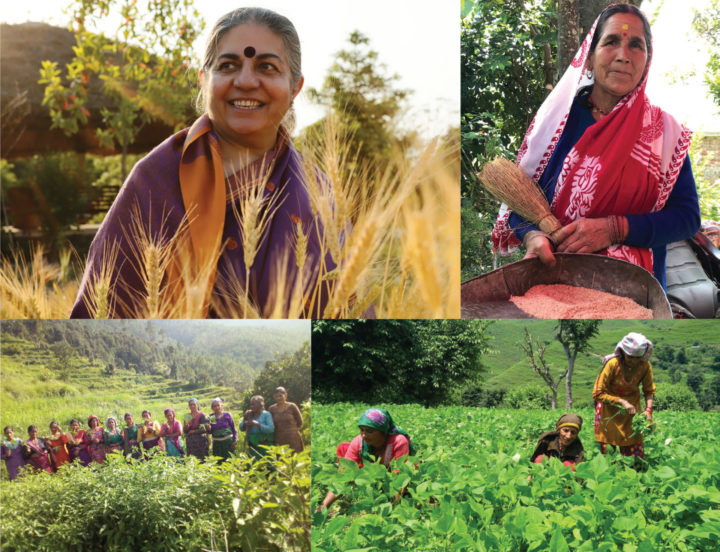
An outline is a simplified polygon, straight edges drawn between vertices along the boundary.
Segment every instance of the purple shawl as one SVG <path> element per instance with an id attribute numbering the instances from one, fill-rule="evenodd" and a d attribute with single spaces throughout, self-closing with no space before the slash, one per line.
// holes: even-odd
<path id="1" fill-rule="evenodd" d="M 180 228 L 185 212 L 179 179 L 179 169 L 183 145 L 189 129 L 184 129 L 166 140 L 135 165 L 107 214 L 91 245 L 78 296 L 71 313 L 71 318 L 90 318 L 92 310 L 86 305 L 90 300 L 89 285 L 100 273 L 104 258 L 110 249 L 118 253 L 113 268 L 114 292 L 111 317 L 132 318 L 142 315 L 146 295 L 137 268 L 137 262 L 129 236 L 134 212 L 139 210 L 143 224 L 152 234 L 165 242 Z M 305 299 L 312 291 L 322 264 L 318 232 L 319 222 L 313 214 L 309 198 L 302 179 L 303 169 L 302 159 L 286 135 L 282 132 L 279 139 L 288 141 L 280 146 L 264 192 L 265 196 L 276 195 L 278 206 L 267 227 L 249 274 L 248 297 L 258 307 L 263 318 L 269 315 L 279 281 L 293 282 L 298 272 L 292 249 L 296 224 L 302 224 L 303 232 L 308 235 L 307 256 L 304 269 Z M 230 201 L 226 205 L 222 242 L 225 247 L 219 259 L 213 291 L 214 300 L 223 296 L 224 282 L 235 280 L 245 287 L 245 265 L 241 232 Z M 305 312 L 306 317 L 320 317 L 328 294 L 322 293 L 312 312 Z M 334 269 L 335 264 L 328 253 L 325 259 L 325 272 Z M 280 270 L 278 264 L 287 257 L 290 265 Z M 208 315 L 215 318 L 225 313 L 211 310 Z M 242 307 L 234 304 L 234 310 L 242 312 Z"/>

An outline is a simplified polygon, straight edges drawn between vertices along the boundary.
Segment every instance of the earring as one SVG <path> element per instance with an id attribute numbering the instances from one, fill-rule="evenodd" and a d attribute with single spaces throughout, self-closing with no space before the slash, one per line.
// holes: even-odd
<path id="1" fill-rule="evenodd" d="M 593 70 L 591 69 L 587 69 L 586 72 L 586 76 L 588 80 L 592 80 L 594 76 Z"/>

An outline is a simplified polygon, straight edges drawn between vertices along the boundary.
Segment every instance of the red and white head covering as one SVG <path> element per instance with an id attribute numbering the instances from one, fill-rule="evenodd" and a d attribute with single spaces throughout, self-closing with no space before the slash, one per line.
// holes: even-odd
<path id="1" fill-rule="evenodd" d="M 609 114 L 587 129 L 565 158 L 551 204 L 551 210 L 564 226 L 579 218 L 599 218 L 611 215 L 644 214 L 662 209 L 677 179 L 690 143 L 691 132 L 658 107 L 650 104 L 645 90 L 651 59 L 649 55 L 644 73 L 637 87 L 620 101 Z M 562 134 L 573 102 L 580 89 L 594 83 L 594 76 L 587 76 L 586 65 L 591 42 L 597 28 L 598 16 L 567 70 L 538 110 L 528 129 L 517 158 L 517 165 L 537 183 L 540 179 Z M 508 226 L 509 209 L 502 204 L 493 233 L 493 249 L 507 256 L 521 244 Z M 632 262 L 652 271 L 652 250 L 622 245 L 613 245 L 600 253 Z"/>

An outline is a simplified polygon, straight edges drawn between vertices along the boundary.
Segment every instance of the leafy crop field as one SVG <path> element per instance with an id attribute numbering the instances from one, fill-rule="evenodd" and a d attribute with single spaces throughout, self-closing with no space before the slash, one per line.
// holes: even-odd
<path id="1" fill-rule="evenodd" d="M 348 441 L 357 434 L 357 418 L 368 405 L 341 403 L 314 406 L 312 427 L 314 446 L 312 467 L 313 551 L 326 552 L 341 550 L 360 552 L 412 550 L 433 551 L 620 551 L 624 552 L 701 551 L 717 549 L 720 532 L 720 417 L 717 413 L 691 412 L 656 412 L 656 430 L 646 439 L 647 471 L 634 471 L 624 458 L 602 456 L 594 446 L 591 410 L 579 411 L 585 421 L 580 437 L 586 449 L 586 462 L 578 466 L 575 474 L 555 460 L 541 466 L 528 462 L 540 433 L 552 429 L 561 412 L 444 407 L 429 410 L 417 405 L 386 405 L 396 422 L 410 433 L 417 448 L 417 470 L 411 462 L 397 464 L 398 473 L 389 474 L 381 465 L 371 465 L 359 470 L 351 462 L 339 473 L 335 464 L 335 448 L 340 441 Z M 326 512 L 314 512 L 329 488 L 343 496 Z M 392 498 L 407 484 L 407 494 L 395 505 Z"/>
<path id="2" fill-rule="evenodd" d="M 104 468 L 93 470 L 77 465 L 64 466 L 58 474 L 43 473 L 3 483 L 0 494 L 2 551 L 66 552 L 80 550 L 89 552 L 184 551 L 282 550 L 309 551 L 310 514 L 307 505 L 310 490 L 309 451 L 294 455 L 285 448 L 273 448 L 275 455 L 253 463 L 243 454 L 222 464 L 202 463 L 191 457 L 179 462 L 164 455 L 156 455 L 151 461 L 127 463 L 119 454 L 112 455 Z"/>

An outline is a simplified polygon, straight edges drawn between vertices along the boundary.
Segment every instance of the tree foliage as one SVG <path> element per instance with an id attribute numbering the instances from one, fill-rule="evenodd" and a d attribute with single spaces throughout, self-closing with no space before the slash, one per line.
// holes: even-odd
<path id="1" fill-rule="evenodd" d="M 106 147 L 119 147 L 123 154 L 122 173 L 126 176 L 125 156 L 128 147 L 148 121 L 159 120 L 173 127 L 186 125 L 197 74 L 190 70 L 194 60 L 193 43 L 204 26 L 204 22 L 190 0 L 147 0 L 139 7 L 136 0 L 74 0 L 69 7 L 72 18 L 71 30 L 76 34 L 75 56 L 66 68 L 64 82 L 56 62 L 43 61 L 40 83 L 46 85 L 43 104 L 49 108 L 53 128 L 60 128 L 70 136 L 87 124 L 91 116 L 88 106 L 88 87 L 93 80 L 99 81 L 108 104 L 100 110 L 101 125 L 96 131 L 99 142 Z M 119 21 L 113 37 L 97 31 L 102 21 Z"/>
<path id="2" fill-rule="evenodd" d="M 696 10 L 694 15 L 693 25 L 695 29 L 708 43 L 710 47 L 710 56 L 706 66 L 705 81 L 716 105 L 720 111 L 720 0 L 711 0 L 704 8 L 702 12 Z"/>
<path id="3" fill-rule="evenodd" d="M 510 1 L 491 0 L 476 3 L 462 21 L 461 36 L 461 131 L 462 171 L 461 190 L 464 209 L 472 209 L 479 213 L 479 220 L 471 219 L 474 227 L 480 225 L 484 232 L 478 236 L 480 247 L 473 259 L 464 259 L 463 269 L 467 275 L 487 270 L 491 265 L 491 246 L 489 236 L 499 204 L 480 187 L 475 175 L 486 161 L 498 156 L 514 159 L 533 114 L 548 93 L 546 86 L 552 84 L 552 63 L 556 50 L 556 11 L 552 0 Z"/>
<path id="4" fill-rule="evenodd" d="M 589 346 L 590 339 L 598 334 L 601 320 L 559 320 L 556 329 L 556 338 L 562 345 L 565 352 L 568 363 L 566 382 L 566 409 L 572 409 L 572 389 L 571 387 L 575 361 L 578 354 L 587 350 Z"/>
<path id="5" fill-rule="evenodd" d="M 313 325 L 312 350 L 313 364 L 313 391 L 316 400 L 325 401 L 353 400 L 374 404 L 382 402 L 420 402 L 427 406 L 448 401 L 458 386 L 475 378 L 482 368 L 481 357 L 488 350 L 487 321 L 449 320 L 349 320 L 345 321 L 315 321 Z"/>
<path id="6" fill-rule="evenodd" d="M 264 397 L 267 406 L 273 402 L 274 389 L 281 385 L 288 391 L 288 401 L 300 404 L 308 400 L 311 394 L 310 367 L 311 367 L 309 342 L 305 342 L 300 349 L 293 353 L 286 353 L 282 355 L 277 355 L 273 361 L 267 361 L 265 366 L 255 379 L 252 391 L 247 395 L 260 395 Z"/>
<path id="7" fill-rule="evenodd" d="M 361 166 L 385 167 L 394 148 L 402 148 L 410 138 L 399 133 L 396 123 L 405 99 L 410 91 L 394 88 L 400 76 L 386 74 L 386 68 L 379 60 L 379 53 L 370 47 L 370 39 L 358 31 L 353 31 L 348 38 L 348 47 L 336 53 L 334 60 L 321 89 L 309 88 L 308 93 L 312 101 L 330 108 L 340 123 L 339 133 L 354 137 L 354 142 L 360 144 L 358 152 L 352 152 Z M 325 121 L 321 121 L 305 130 L 304 137 L 308 138 L 314 133 L 322 132 Z"/>

